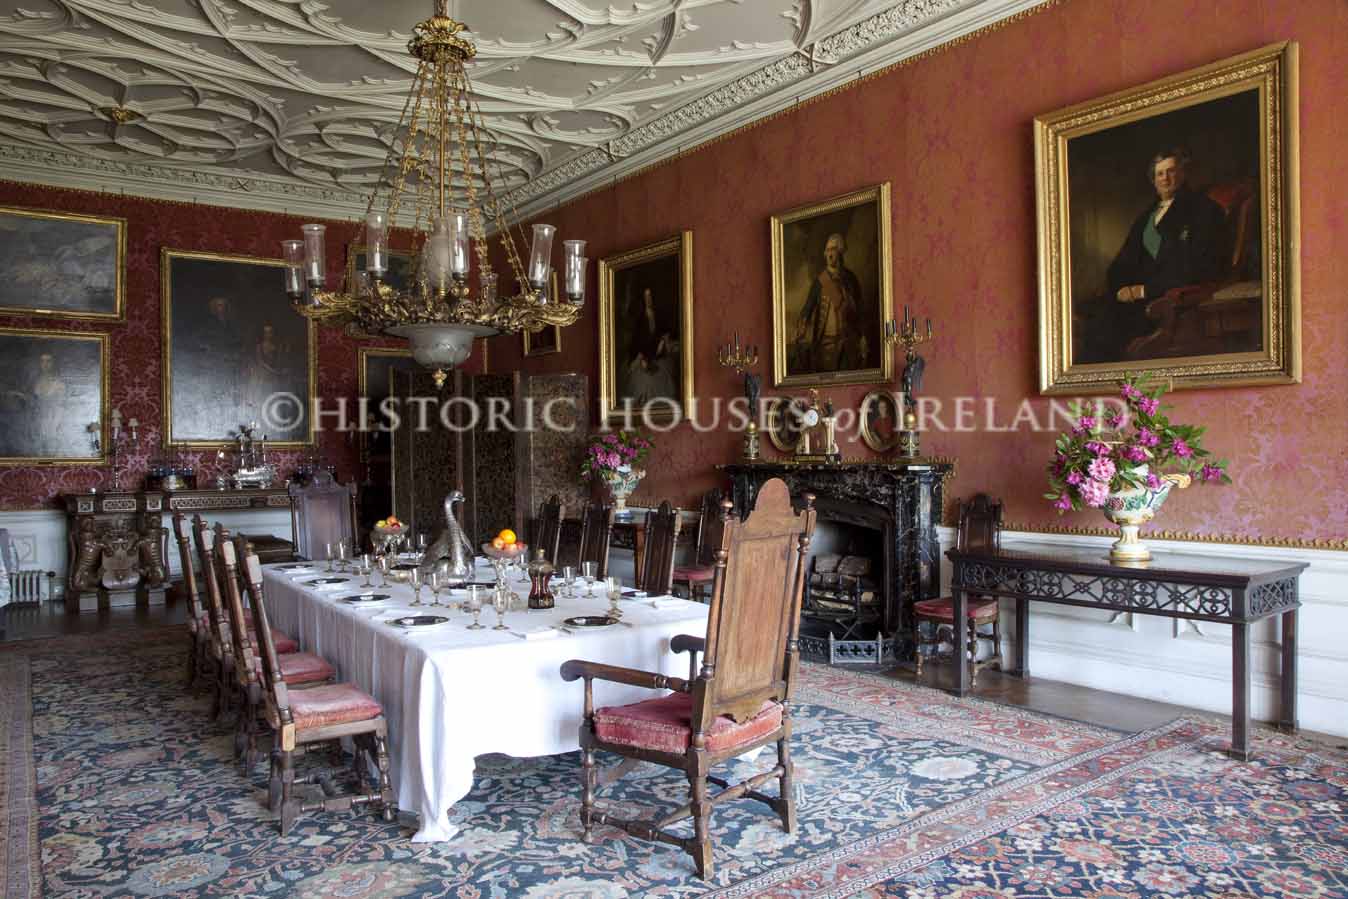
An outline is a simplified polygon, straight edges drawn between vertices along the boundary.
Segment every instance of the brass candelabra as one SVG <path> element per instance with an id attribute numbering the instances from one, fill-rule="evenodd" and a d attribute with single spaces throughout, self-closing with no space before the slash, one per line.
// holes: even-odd
<path id="1" fill-rule="evenodd" d="M 717 347 L 717 361 L 721 366 L 733 369 L 744 377 L 744 390 L 749 409 L 749 421 L 745 430 L 743 460 L 751 462 L 759 460 L 759 430 L 757 422 L 761 376 L 752 373 L 750 369 L 758 363 L 758 346 L 754 344 L 742 344 L 736 331 L 731 340 Z"/>
<path id="2" fill-rule="evenodd" d="M 899 451 L 903 458 L 916 458 L 919 454 L 919 444 L 918 417 L 916 413 L 916 394 L 921 388 L 925 362 L 924 358 L 916 352 L 916 347 L 933 339 L 932 319 L 926 318 L 925 334 L 919 330 L 917 318 L 910 315 L 909 307 L 905 303 L 902 323 L 892 319 L 885 322 L 883 335 L 887 346 L 900 344 L 904 347 L 905 363 L 901 376 L 902 408 Z"/>

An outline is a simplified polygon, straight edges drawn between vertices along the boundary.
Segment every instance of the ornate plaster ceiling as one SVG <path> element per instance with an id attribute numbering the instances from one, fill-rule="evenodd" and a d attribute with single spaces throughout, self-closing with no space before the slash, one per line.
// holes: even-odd
<path id="1" fill-rule="evenodd" d="M 0 0 L 0 176 L 338 217 L 363 211 L 363 196 L 378 176 L 416 65 L 405 49 L 411 26 L 431 13 L 431 0 Z M 850 78 L 1033 5 L 1037 0 L 618 0 L 451 0 L 450 14 L 467 23 L 480 52 L 469 69 L 477 100 L 496 143 L 492 155 L 515 206 L 525 215 Z"/>

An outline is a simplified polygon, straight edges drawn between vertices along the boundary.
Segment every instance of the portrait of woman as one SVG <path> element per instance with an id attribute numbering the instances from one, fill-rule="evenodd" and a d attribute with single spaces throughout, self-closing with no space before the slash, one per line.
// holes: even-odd
<path id="1" fill-rule="evenodd" d="M 601 414 L 629 409 L 637 416 L 645 409 L 656 419 L 666 419 L 685 410 L 692 394 L 691 333 L 691 231 L 680 236 L 600 261 Z"/>
<path id="2" fill-rule="evenodd" d="M 94 446 L 92 435 L 100 431 L 104 419 L 106 336 L 0 328 L 0 464 L 44 460 L 74 462 L 96 462 L 102 460 L 102 449 Z"/>

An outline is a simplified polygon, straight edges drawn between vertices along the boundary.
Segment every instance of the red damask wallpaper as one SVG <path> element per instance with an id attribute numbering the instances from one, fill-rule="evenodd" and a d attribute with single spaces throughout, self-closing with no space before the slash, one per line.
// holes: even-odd
<path id="1" fill-rule="evenodd" d="M 1344 542 L 1348 537 L 1348 386 L 1348 309 L 1344 299 L 1348 276 L 1348 114 L 1348 5 L 1340 0 L 1171 0 L 1161 7 L 1132 0 L 1067 0 L 801 107 L 564 206 L 546 217 L 564 237 L 587 237 L 592 261 L 691 228 L 695 236 L 696 391 L 703 398 L 739 395 L 740 380 L 715 364 L 715 346 L 736 331 L 765 347 L 771 342 L 770 214 L 886 180 L 893 184 L 893 277 L 895 301 L 935 320 L 936 340 L 926 348 L 925 394 L 952 406 L 956 396 L 995 401 L 1004 425 L 1027 397 L 1042 417 L 1049 403 L 1037 396 L 1036 226 L 1032 121 L 1036 115 L 1285 39 L 1300 41 L 1301 240 L 1304 382 L 1296 386 L 1187 391 L 1173 395 L 1176 419 L 1209 425 L 1208 446 L 1232 462 L 1233 486 L 1193 488 L 1170 498 L 1157 525 L 1177 532 L 1271 540 Z M 1058 517 L 1041 498 L 1053 434 L 979 428 L 974 432 L 928 434 L 924 451 L 958 458 L 954 496 L 986 489 L 1005 498 L 1010 522 L 1036 527 L 1100 527 L 1099 513 Z M 688 425 L 655 437 L 658 446 L 637 498 L 647 502 L 669 497 L 687 506 L 718 480 L 713 465 L 738 457 L 739 434 L 694 432 Z M 580 323 L 564 332 L 561 353 L 523 360 L 519 337 L 492 339 L 492 370 L 580 371 L 597 378 L 596 304 L 590 302 Z M 869 387 L 826 390 L 840 406 L 856 405 Z M 870 456 L 860 441 L 851 441 L 846 455 Z"/>
<path id="2" fill-rule="evenodd" d="M 0 181 L 0 205 L 123 217 L 127 222 L 127 314 L 125 323 L 72 322 L 50 317 L 0 316 L 2 326 L 107 332 L 110 336 L 110 403 L 127 417 L 141 421 L 140 451 L 126 459 L 122 485 L 140 483 L 148 460 L 161 456 L 162 387 L 160 249 L 165 248 L 278 258 L 281 240 L 299 236 L 300 218 L 267 213 L 161 201 Z M 57 494 L 111 485 L 107 466 L 0 467 L 0 508 L 8 510 L 49 507 Z M 358 342 L 343 335 L 340 329 L 320 327 L 317 334 L 317 386 L 323 399 L 356 396 Z M 356 435 L 329 431 L 318 434 L 316 450 L 324 460 L 336 466 L 340 481 L 360 477 Z M 329 222 L 327 254 L 330 283 L 341 283 L 347 243 L 356 235 L 354 224 Z M 196 451 L 198 482 L 204 486 L 215 473 L 213 453 Z M 283 452 L 279 463 L 282 473 L 290 473 L 303 451 Z M 278 275 L 276 303 L 285 303 Z M 405 345 L 403 341 L 381 340 L 370 344 Z M 481 361 L 479 352 L 468 365 L 475 366 Z"/>

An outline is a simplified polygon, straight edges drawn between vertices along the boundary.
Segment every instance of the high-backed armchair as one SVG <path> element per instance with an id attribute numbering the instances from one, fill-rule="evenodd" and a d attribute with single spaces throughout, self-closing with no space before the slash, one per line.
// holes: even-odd
<path id="1" fill-rule="evenodd" d="M 355 555 L 354 539 L 356 534 L 356 486 L 337 484 L 329 472 L 321 471 L 314 475 L 312 482 L 305 486 L 291 485 L 293 527 L 296 538 L 296 552 L 300 558 L 312 560 L 325 560 L 325 544 L 334 546 L 340 541 L 344 541 L 350 554 Z"/>
<path id="2" fill-rule="evenodd" d="M 714 873 L 709 817 L 715 804 L 744 796 L 767 804 L 778 814 L 786 831 L 793 832 L 796 822 L 789 743 L 791 734 L 790 702 L 798 663 L 799 615 L 807 551 L 816 521 L 812 495 L 806 495 L 802 512 L 794 512 L 785 482 L 772 478 L 761 487 L 754 510 L 744 522 L 732 518 L 732 502 L 722 502 L 723 537 L 717 556 L 705 638 L 682 635 L 671 641 L 671 651 L 690 653 L 688 679 L 580 660 L 567 661 L 560 670 L 564 681 L 584 680 L 584 716 L 580 731 L 584 783 L 580 816 L 584 841 L 589 842 L 594 824 L 616 825 L 636 836 L 671 843 L 692 855 L 701 878 Z M 690 803 L 656 822 L 625 820 L 595 809 L 595 749 L 684 770 L 690 785 Z M 712 767 L 768 743 L 777 743 L 777 764 L 735 786 L 709 773 Z M 592 682 L 596 679 L 669 691 L 665 696 L 619 707 L 593 708 Z M 689 816 L 694 820 L 692 838 L 670 833 L 666 827 Z M 779 781 L 778 797 L 756 791 L 772 778 Z M 723 789 L 709 796 L 708 782 Z"/>
<path id="3" fill-rule="evenodd" d="M 531 552 L 542 549 L 547 560 L 556 566 L 560 544 L 562 521 L 565 513 L 563 505 L 558 495 L 554 494 L 540 506 L 535 536 L 537 543 L 530 547 Z"/>

